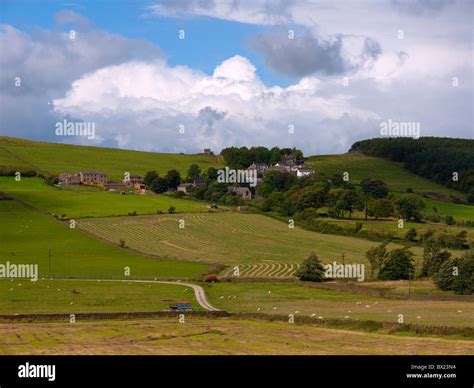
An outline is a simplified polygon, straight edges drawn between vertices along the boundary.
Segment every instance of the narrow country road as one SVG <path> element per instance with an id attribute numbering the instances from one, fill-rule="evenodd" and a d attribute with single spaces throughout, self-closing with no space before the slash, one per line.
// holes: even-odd
<path id="1" fill-rule="evenodd" d="M 205 295 L 204 289 L 200 286 L 188 283 L 174 282 L 161 281 L 157 281 L 157 283 L 168 284 L 182 285 L 183 286 L 191 287 L 194 291 L 196 299 L 200 306 L 209 311 L 219 311 L 218 309 L 213 307 L 207 300 L 206 296 Z"/>
<path id="2" fill-rule="evenodd" d="M 197 301 L 200 306 L 206 310 L 211 311 L 221 311 L 214 307 L 208 302 L 203 288 L 197 285 L 188 283 L 183 283 L 179 281 L 165 281 L 143 280 L 125 280 L 103 279 L 52 279 L 55 280 L 65 280 L 76 281 L 113 282 L 124 282 L 147 283 L 153 283 L 168 284 L 179 285 L 192 288 L 194 292 Z"/>

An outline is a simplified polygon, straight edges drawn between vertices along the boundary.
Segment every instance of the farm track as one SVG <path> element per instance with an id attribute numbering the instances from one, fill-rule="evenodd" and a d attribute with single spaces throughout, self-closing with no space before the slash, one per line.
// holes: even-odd
<path id="1" fill-rule="evenodd" d="M 54 280 L 75 281 L 112 282 L 140 283 L 165 284 L 169 284 L 178 285 L 191 288 L 193 289 L 196 299 L 197 303 L 204 309 L 208 311 L 216 312 L 220 310 L 212 306 L 208 301 L 205 294 L 204 290 L 201 286 L 189 283 L 184 283 L 176 281 L 165 281 L 143 280 L 123 280 L 101 279 L 56 279 Z"/>

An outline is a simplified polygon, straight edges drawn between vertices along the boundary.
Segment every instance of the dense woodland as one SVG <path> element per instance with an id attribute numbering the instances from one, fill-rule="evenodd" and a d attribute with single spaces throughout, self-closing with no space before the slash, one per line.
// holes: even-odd
<path id="1" fill-rule="evenodd" d="M 245 169 L 254 162 L 259 163 L 264 163 L 268 165 L 273 165 L 280 161 L 282 156 L 291 154 L 295 156 L 298 163 L 303 163 L 303 152 L 295 148 L 282 148 L 274 147 L 270 149 L 262 146 L 248 148 L 246 147 L 231 147 L 223 149 L 220 154 L 224 159 L 225 164 L 230 168 L 239 169 Z"/>
<path id="2" fill-rule="evenodd" d="M 404 138 L 379 138 L 360 141 L 353 144 L 349 152 L 354 153 L 361 153 L 367 155 L 386 158 L 398 162 L 403 162 L 406 168 L 416 174 L 463 192 L 467 194 L 469 202 L 474 203 L 474 140 L 432 137 L 422 137 L 418 139 Z M 454 173 L 458 174 L 457 179 Z"/>

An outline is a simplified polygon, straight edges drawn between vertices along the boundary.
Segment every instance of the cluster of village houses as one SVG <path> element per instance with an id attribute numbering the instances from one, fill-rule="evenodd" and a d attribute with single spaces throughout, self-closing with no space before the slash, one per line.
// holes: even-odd
<path id="1" fill-rule="evenodd" d="M 101 172 L 89 171 L 83 171 L 76 173 L 64 173 L 59 176 L 59 185 L 62 186 L 95 185 L 100 185 L 109 191 L 122 191 L 133 187 L 133 188 L 136 193 L 145 194 L 146 190 L 146 186 L 142 182 L 142 177 L 133 175 L 125 177 L 121 182 L 109 182 L 106 174 Z"/>
<path id="2" fill-rule="evenodd" d="M 84 184 L 87 185 L 100 185 L 109 191 L 122 191 L 133 187 L 135 193 L 142 194 L 146 194 L 146 185 L 143 184 L 142 177 L 133 175 L 127 176 L 120 182 L 109 182 L 106 174 L 101 172 L 87 171 L 83 171 L 76 173 L 62 173 L 59 178 L 61 186 L 71 186 Z M 261 184 L 263 175 L 270 171 L 274 171 L 294 173 L 300 178 L 314 173 L 314 169 L 310 166 L 302 165 L 297 164 L 296 156 L 291 155 L 284 155 L 279 162 L 272 166 L 262 163 L 253 163 L 245 170 L 252 171 L 257 177 L 255 187 Z M 252 192 L 249 187 L 244 187 L 233 185 L 227 186 L 228 192 L 239 196 L 246 200 L 252 199 Z M 182 183 L 177 187 L 177 191 L 187 193 L 190 187 L 197 187 L 205 184 L 206 181 L 204 177 L 199 177 L 192 182 Z M 214 154 L 209 149 L 205 149 L 205 154 Z"/>

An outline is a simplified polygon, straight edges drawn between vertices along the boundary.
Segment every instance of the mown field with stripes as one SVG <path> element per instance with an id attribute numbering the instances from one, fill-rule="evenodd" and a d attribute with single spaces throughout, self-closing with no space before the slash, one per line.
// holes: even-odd
<path id="1" fill-rule="evenodd" d="M 235 277 L 236 267 L 238 270 L 238 276 L 248 278 L 289 278 L 293 277 L 300 266 L 300 263 L 289 263 L 273 262 L 267 261 L 269 262 L 254 264 L 244 264 L 233 266 L 235 267 L 230 266 L 221 272 L 221 276 L 226 277 Z"/>
<path id="2" fill-rule="evenodd" d="M 368 249 L 378 243 L 350 237 L 321 234 L 297 228 L 290 229 L 287 224 L 262 215 L 233 212 L 221 213 L 195 213 L 149 216 L 82 219 L 78 224 L 81 229 L 95 236 L 116 244 L 123 240 L 128 248 L 147 254 L 163 258 L 193 260 L 226 265 L 221 275 L 232 276 L 236 265 L 239 269 L 241 277 L 291 277 L 295 272 L 299 264 L 313 251 L 317 253 L 323 262 L 341 261 L 341 256 L 344 251 L 346 263 L 362 263 L 368 265 L 365 254 Z M 421 255 L 421 249 L 413 249 L 419 261 Z M 393 248 L 398 247 L 392 243 Z"/>

